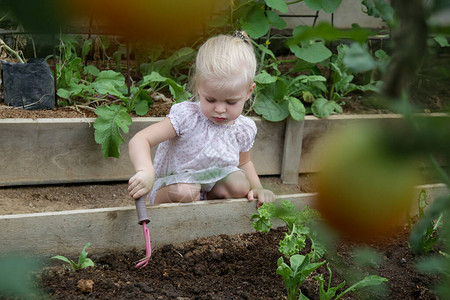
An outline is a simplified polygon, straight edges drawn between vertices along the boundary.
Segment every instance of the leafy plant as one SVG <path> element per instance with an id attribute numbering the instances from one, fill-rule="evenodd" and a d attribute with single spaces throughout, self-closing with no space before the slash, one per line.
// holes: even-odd
<path id="1" fill-rule="evenodd" d="M 305 279 L 315 270 L 326 264 L 330 276 L 326 291 L 324 284 L 324 278 L 322 274 L 314 277 L 319 283 L 319 293 L 320 299 L 332 299 L 340 289 L 345 286 L 345 281 L 335 287 L 331 287 L 331 280 L 332 272 L 326 260 L 318 262 L 324 255 L 326 250 L 325 244 L 320 240 L 315 232 L 311 230 L 309 226 L 314 222 L 320 219 L 318 212 L 306 206 L 303 210 L 297 211 L 294 205 L 288 201 L 282 201 L 281 205 L 270 203 L 263 204 L 256 213 L 251 216 L 253 226 L 256 230 L 264 233 L 269 232 L 273 225 L 271 219 L 274 218 L 282 220 L 288 228 L 288 231 L 280 242 L 279 250 L 282 255 L 277 262 L 278 267 L 276 272 L 283 277 L 287 292 L 287 299 L 308 299 L 302 293 L 300 288 Z M 359 281 L 340 293 L 335 299 L 338 299 L 347 293 L 363 287 L 378 285 L 387 280 L 387 279 L 374 275 L 370 275 Z M 305 255 L 301 255 L 299 251 L 303 250 L 306 244 L 306 237 L 311 241 L 311 249 L 309 253 Z M 287 263 L 283 257 L 289 258 Z"/>
<path id="2" fill-rule="evenodd" d="M 314 271 L 326 263 L 326 260 L 318 263 L 311 263 L 309 255 L 304 256 L 299 254 L 295 254 L 289 258 L 289 265 L 285 263 L 283 257 L 280 257 L 277 262 L 278 267 L 276 273 L 282 276 L 287 290 L 287 300 L 302 299 L 307 299 L 301 292 L 300 288 L 305 279 Z"/>
<path id="3" fill-rule="evenodd" d="M 74 261 L 67 258 L 63 256 L 54 256 L 50 259 L 57 259 L 68 263 L 74 271 L 75 271 L 89 267 L 93 267 L 94 265 L 93 261 L 89 258 L 87 258 L 88 252 L 86 252 L 86 248 L 90 246 L 90 243 L 87 243 L 83 248 L 78 259 L 78 263 L 75 263 Z"/>
<path id="4" fill-rule="evenodd" d="M 421 236 L 420 242 L 415 248 L 416 251 L 420 253 L 426 253 L 430 252 L 438 241 L 439 237 L 438 229 L 441 223 L 443 217 L 442 213 L 434 220 L 430 220 L 428 225 L 422 233 L 422 238 Z M 421 190 L 417 201 L 418 207 L 418 219 L 424 219 L 425 210 L 428 205 L 427 198 L 427 194 L 425 190 Z M 413 226 L 413 218 L 409 215 L 407 216 L 409 227 L 412 228 Z"/>
<path id="5" fill-rule="evenodd" d="M 120 157 L 120 152 L 119 147 L 124 141 L 120 131 L 127 133 L 129 127 L 132 123 L 132 119 L 128 114 L 135 110 L 138 115 L 145 115 L 148 111 L 149 105 L 153 103 L 146 89 L 149 86 L 155 86 L 162 83 L 169 85 L 169 89 L 174 98 L 178 102 L 185 101 L 190 97 L 190 93 L 186 91 L 185 86 L 180 85 L 172 79 L 162 76 L 158 72 L 153 72 L 146 76 L 139 82 L 137 87 L 130 87 L 131 94 L 130 98 L 124 94 L 126 87 L 124 77 L 119 73 L 110 70 L 101 72 L 94 83 L 92 85 L 99 94 L 104 94 L 113 96 L 122 101 L 122 105 L 118 105 L 114 104 L 102 106 L 96 109 L 97 118 L 94 124 L 96 142 L 102 145 L 102 151 L 105 158 L 112 157 Z M 101 76 L 103 72 L 104 76 Z"/>
<path id="6" fill-rule="evenodd" d="M 387 279 L 376 275 L 369 275 L 365 277 L 361 280 L 355 283 L 348 288 L 336 295 L 337 292 L 344 287 L 346 283 L 345 281 L 341 282 L 338 286 L 333 287 L 331 286 L 332 278 L 332 272 L 327 262 L 326 266 L 329 276 L 328 283 L 325 288 L 325 280 L 323 274 L 318 275 L 313 278 L 319 283 L 319 299 L 322 300 L 340 299 L 342 297 L 346 294 L 357 289 L 369 286 L 374 286 L 382 284 L 384 282 L 388 281 Z"/>
<path id="7" fill-rule="evenodd" d="M 285 200 L 286 201 L 282 201 L 281 206 L 271 203 L 266 203 L 258 209 L 258 213 L 253 214 L 251 217 L 253 221 L 252 225 L 256 230 L 264 233 L 269 232 L 273 225 L 272 220 L 273 218 L 282 220 L 288 228 L 288 232 L 285 235 L 284 239 L 280 241 L 279 251 L 287 257 L 289 257 L 296 253 L 299 253 L 305 246 L 306 236 L 311 242 L 311 250 L 309 256 L 313 261 L 320 259 L 325 253 L 325 246 L 316 234 L 309 228 L 309 224 L 319 219 L 319 214 L 314 210 L 306 206 L 301 211 L 297 211 L 294 205 L 290 202 Z"/>

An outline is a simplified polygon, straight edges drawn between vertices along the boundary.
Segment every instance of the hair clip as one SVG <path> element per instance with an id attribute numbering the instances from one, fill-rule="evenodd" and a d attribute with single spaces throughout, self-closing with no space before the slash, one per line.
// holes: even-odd
<path id="1" fill-rule="evenodd" d="M 247 34 L 245 32 L 241 31 L 237 31 L 231 36 L 236 37 L 242 39 L 244 42 L 250 44 L 249 38 Z"/>

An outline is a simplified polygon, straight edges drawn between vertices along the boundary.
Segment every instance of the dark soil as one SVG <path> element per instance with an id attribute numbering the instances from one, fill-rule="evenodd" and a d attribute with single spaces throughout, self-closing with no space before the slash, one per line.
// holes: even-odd
<path id="1" fill-rule="evenodd" d="M 134 268 L 135 262 L 144 256 L 144 251 L 136 250 L 127 252 L 90 255 L 96 266 L 74 272 L 65 267 L 62 262 L 54 262 L 57 266 L 46 270 L 42 276 L 42 288 L 54 299 L 85 299 L 89 298 L 110 299 L 176 299 L 180 300 L 197 299 L 287 299 L 282 277 L 276 274 L 277 260 L 280 256 L 277 247 L 279 241 L 283 236 L 284 229 L 276 229 L 267 234 L 255 233 L 229 236 L 223 235 L 198 239 L 179 245 L 166 245 L 155 250 L 148 266 L 140 270 Z M 365 288 L 345 299 L 436 299 L 431 288 L 437 281 L 436 277 L 418 274 L 414 266 L 417 257 L 410 250 L 407 243 L 408 231 L 400 229 L 396 235 L 380 245 L 370 245 L 380 252 L 381 260 L 378 264 L 364 269 L 356 267 L 352 262 L 354 248 L 359 246 L 347 241 L 338 243 L 338 257 L 332 258 L 330 254 L 326 259 L 333 260 L 333 286 L 348 278 L 344 274 L 362 274 L 355 277 L 360 279 L 369 274 L 377 274 L 388 279 L 381 289 L 374 290 Z M 328 278 L 326 267 L 321 267 L 308 277 L 302 286 L 303 293 L 311 299 L 318 299 L 318 283 L 312 278 L 322 272 Z M 84 287 L 82 283 L 91 280 L 92 288 Z M 335 268 L 343 264 L 335 263 L 339 260 L 344 263 L 344 267 Z"/>

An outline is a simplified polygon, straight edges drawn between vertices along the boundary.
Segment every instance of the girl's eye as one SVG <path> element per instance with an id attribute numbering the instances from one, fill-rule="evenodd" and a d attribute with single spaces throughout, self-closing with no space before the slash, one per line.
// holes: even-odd
<path id="1" fill-rule="evenodd" d="M 227 104 L 230 105 L 234 105 L 238 102 L 231 102 L 227 101 Z"/>
<path id="2" fill-rule="evenodd" d="M 210 103 L 214 103 L 216 101 L 213 99 L 209 99 L 205 98 L 206 101 Z"/>

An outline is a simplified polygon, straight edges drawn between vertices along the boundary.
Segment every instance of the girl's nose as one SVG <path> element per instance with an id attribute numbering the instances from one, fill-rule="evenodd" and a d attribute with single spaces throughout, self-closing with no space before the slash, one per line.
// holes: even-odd
<path id="1" fill-rule="evenodd" d="M 225 113 L 226 111 L 226 105 L 224 104 L 219 103 L 215 105 L 215 111 L 218 113 Z"/>

